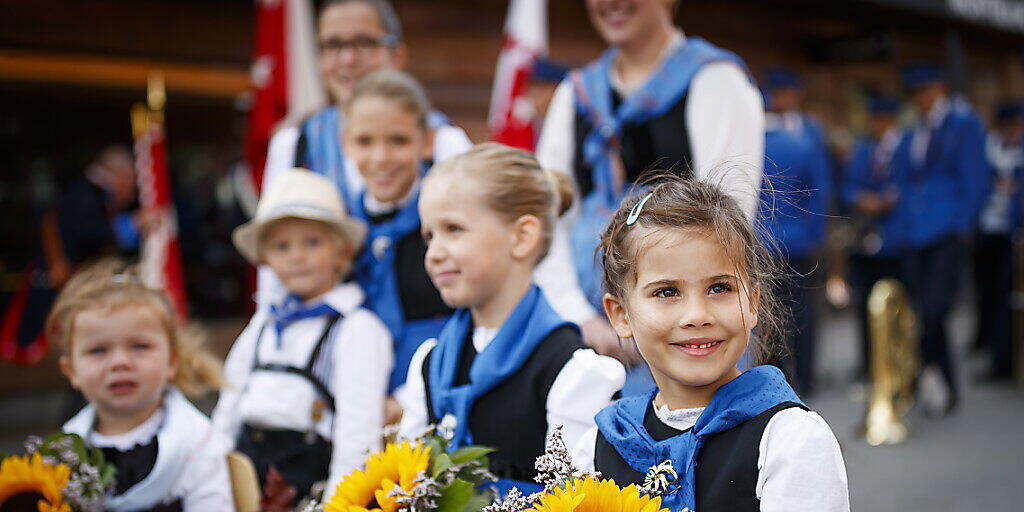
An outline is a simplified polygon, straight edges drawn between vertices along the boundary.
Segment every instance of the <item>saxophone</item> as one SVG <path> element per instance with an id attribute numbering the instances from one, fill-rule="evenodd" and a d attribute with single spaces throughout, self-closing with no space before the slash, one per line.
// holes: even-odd
<path id="1" fill-rule="evenodd" d="M 887 278 L 879 281 L 873 286 L 868 299 L 868 322 L 870 334 L 871 358 L 870 362 L 871 388 L 864 424 L 864 435 L 868 444 L 875 446 L 886 444 L 897 444 L 905 440 L 909 431 L 903 419 L 914 403 L 915 383 L 920 367 L 916 316 L 904 287 L 895 279 Z"/>

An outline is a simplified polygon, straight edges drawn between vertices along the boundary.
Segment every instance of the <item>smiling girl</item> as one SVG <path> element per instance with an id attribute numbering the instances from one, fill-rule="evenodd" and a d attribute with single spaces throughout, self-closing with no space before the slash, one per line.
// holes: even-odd
<path id="1" fill-rule="evenodd" d="M 425 260 L 427 272 L 447 304 L 458 309 L 437 338 L 426 342 L 417 351 L 410 364 L 401 434 L 415 437 L 430 423 L 453 429 L 452 449 L 473 443 L 497 448 L 490 457 L 491 471 L 502 479 L 498 489 L 504 493 L 514 484 L 524 491 L 536 489 L 534 459 L 543 453 L 545 437 L 559 424 L 568 442 L 575 442 L 593 423 L 594 414 L 609 403 L 624 381 L 624 370 L 618 362 L 583 347 L 578 328 L 555 314 L 542 292 L 530 282 L 534 267 L 548 250 L 555 220 L 572 203 L 571 189 L 561 175 L 541 168 L 530 153 L 488 142 L 435 166 L 424 181 L 420 200 L 421 230 L 428 247 Z"/>
<path id="2" fill-rule="evenodd" d="M 410 75 L 394 70 L 381 70 L 368 75 L 355 87 L 345 107 L 348 123 L 345 130 L 345 146 L 366 184 L 366 189 L 352 205 L 352 215 L 365 221 L 369 227 L 366 245 L 357 258 L 354 275 L 367 294 L 367 306 L 381 318 L 391 331 L 394 342 L 395 362 L 388 388 L 390 394 L 405 381 L 410 359 L 418 346 L 427 339 L 436 337 L 452 313 L 427 275 L 423 261 L 427 248 L 420 234 L 420 215 L 418 209 L 421 179 L 426 170 L 425 158 L 429 156 L 432 134 L 427 119 L 431 109 L 423 88 Z M 396 413 L 390 412 L 389 420 L 395 419 Z"/>
<path id="3" fill-rule="evenodd" d="M 117 470 L 116 486 L 104 506 L 112 511 L 180 511 L 233 510 L 231 487 L 222 442 L 213 436 L 209 420 L 187 400 L 182 392 L 197 396 L 221 384 L 220 368 L 214 357 L 203 349 L 196 333 L 181 326 L 167 297 L 141 283 L 135 270 L 114 261 L 104 261 L 77 274 L 61 292 L 48 321 L 48 332 L 54 335 L 63 353 L 59 366 L 74 388 L 82 393 L 90 404 L 64 425 L 63 430 L 80 435 L 91 446 L 99 447 Z"/>
<path id="4" fill-rule="evenodd" d="M 621 485 L 642 484 L 649 472 L 668 476 L 662 502 L 671 510 L 726 511 L 847 511 L 849 507 L 845 467 L 836 439 L 824 420 L 806 407 L 775 366 L 757 366 L 743 373 L 736 364 L 751 343 L 759 359 L 771 352 L 763 340 L 775 339 L 780 331 L 777 300 L 772 293 L 779 272 L 736 201 L 713 185 L 661 176 L 661 183 L 641 197 L 624 203 L 613 216 L 600 241 L 604 268 L 604 309 L 619 337 L 635 341 L 658 386 L 650 392 L 621 399 L 598 414 L 597 427 L 585 435 L 575 450 L 576 463 L 587 469 L 595 469 Z M 678 476 L 664 470 L 666 460 Z"/>

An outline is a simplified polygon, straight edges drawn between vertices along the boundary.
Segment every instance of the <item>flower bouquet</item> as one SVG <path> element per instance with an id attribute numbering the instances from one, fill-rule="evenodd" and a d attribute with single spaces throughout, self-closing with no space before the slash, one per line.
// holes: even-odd
<path id="1" fill-rule="evenodd" d="M 106 463 L 102 452 L 97 448 L 89 448 L 78 435 L 58 432 L 44 438 L 30 437 L 26 442 L 26 456 L 0 455 L 0 510 L 8 511 L 57 512 L 102 512 L 106 494 L 113 486 L 116 469 L 111 465 Z"/>
<path id="2" fill-rule="evenodd" d="M 332 497 L 324 503 L 308 503 L 303 511 L 310 512 L 477 512 L 493 501 L 494 495 L 484 484 L 495 480 L 488 470 L 489 466 L 487 456 L 493 449 L 474 445 L 447 452 L 449 443 L 446 437 L 433 430 L 413 441 L 389 442 L 382 452 L 372 454 L 367 460 L 365 469 L 353 471 L 338 484 Z"/>
<path id="3" fill-rule="evenodd" d="M 527 496 L 522 495 L 518 489 L 513 488 L 507 496 L 484 508 L 483 512 L 670 512 L 662 507 L 661 497 L 657 495 L 664 479 L 660 474 L 672 468 L 661 468 L 659 473 L 653 467 L 643 488 L 632 485 L 620 487 L 613 480 L 600 478 L 600 473 L 580 471 L 572 463 L 572 459 L 565 447 L 559 426 L 554 429 L 546 443 L 545 453 L 536 459 L 537 482 L 544 485 L 544 490 Z M 679 512 L 689 512 L 685 509 Z"/>

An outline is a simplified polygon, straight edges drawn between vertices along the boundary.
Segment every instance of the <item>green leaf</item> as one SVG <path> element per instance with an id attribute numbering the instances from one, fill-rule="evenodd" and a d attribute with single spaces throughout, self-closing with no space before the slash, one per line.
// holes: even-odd
<path id="1" fill-rule="evenodd" d="M 478 512 L 485 507 L 491 505 L 493 501 L 493 496 L 489 493 L 477 493 L 470 497 L 467 501 L 462 510 L 462 512 Z"/>
<path id="2" fill-rule="evenodd" d="M 454 464 L 460 464 L 472 460 L 477 459 L 495 451 L 495 448 L 473 445 L 461 448 L 451 453 L 450 456 Z"/>
<path id="3" fill-rule="evenodd" d="M 431 471 L 432 478 L 438 478 L 442 473 L 453 465 L 453 462 L 447 453 L 443 453 L 432 460 Z"/>
<path id="4" fill-rule="evenodd" d="M 437 502 L 438 507 L 437 512 L 463 512 L 473 496 L 474 492 L 474 486 L 470 483 L 461 479 L 455 479 L 452 483 L 440 490 L 441 495 Z"/>

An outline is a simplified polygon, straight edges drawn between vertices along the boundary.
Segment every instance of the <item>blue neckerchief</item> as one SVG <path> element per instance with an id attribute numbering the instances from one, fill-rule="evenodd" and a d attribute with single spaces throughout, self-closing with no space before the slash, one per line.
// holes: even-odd
<path id="1" fill-rule="evenodd" d="M 698 37 L 690 37 L 674 51 L 648 79 L 642 87 L 623 99 L 617 107 L 613 107 L 613 97 L 609 78 L 617 50 L 610 48 L 596 61 L 584 68 L 573 72 L 577 111 L 588 118 L 593 126 L 582 143 L 582 155 L 592 167 L 593 191 L 582 199 L 580 218 L 573 227 L 572 240 L 577 273 L 583 290 L 594 305 L 600 309 L 600 298 L 602 294 L 598 280 L 600 273 L 595 258 L 595 245 L 610 216 L 619 205 L 627 188 L 621 177 L 613 175 L 611 157 L 613 149 L 617 148 L 624 126 L 640 124 L 663 115 L 681 100 L 687 93 L 693 77 L 708 63 L 719 61 L 733 62 L 743 69 L 747 69 L 743 61 L 733 53 L 719 48 Z"/>
<path id="2" fill-rule="evenodd" d="M 442 331 L 429 361 L 428 376 L 433 410 L 438 420 L 451 413 L 457 421 L 450 449 L 474 443 L 469 428 L 469 413 L 475 400 L 501 383 L 518 371 L 542 341 L 554 330 L 564 325 L 574 325 L 560 318 L 550 306 L 538 286 L 531 286 L 502 326 L 493 340 L 473 360 L 469 374 L 469 384 L 454 386 L 464 342 L 471 343 L 468 338 L 473 327 L 469 309 L 458 309 Z"/>
<path id="3" fill-rule="evenodd" d="M 307 163 L 308 168 L 331 179 L 336 185 L 346 205 L 352 203 L 347 184 L 344 159 L 340 142 L 339 125 L 340 120 L 338 107 L 333 105 L 315 113 L 302 124 L 301 129 L 306 141 L 306 148 L 297 148 L 297 151 L 305 151 L 305 157 L 298 160 Z"/>
<path id="4" fill-rule="evenodd" d="M 335 315 L 339 314 L 334 308 L 322 302 L 316 304 L 311 306 L 304 306 L 302 299 L 293 294 L 289 294 L 280 304 L 275 304 L 270 306 L 270 310 L 273 317 L 277 334 L 277 347 L 280 348 L 282 340 L 281 333 L 290 323 L 308 318 L 313 318 L 328 315 Z"/>
<path id="5" fill-rule="evenodd" d="M 306 162 L 309 169 L 328 177 L 336 184 L 345 204 L 353 204 L 357 198 L 353 196 L 357 191 L 349 191 L 346 176 L 345 159 L 341 146 L 339 128 L 340 119 L 339 110 L 335 104 L 317 112 L 303 122 L 301 128 L 307 143 L 306 148 L 297 148 L 297 151 L 305 151 L 305 156 L 298 161 Z M 434 110 L 427 114 L 427 123 L 429 127 L 434 128 L 451 125 L 450 120 L 441 112 Z"/>
<path id="6" fill-rule="evenodd" d="M 692 428 L 680 434 L 659 442 L 654 440 L 644 426 L 644 419 L 648 408 L 658 392 L 657 388 L 647 393 L 621 399 L 599 412 L 595 419 L 602 434 L 633 469 L 641 473 L 647 473 L 651 467 L 669 459 L 679 476 L 679 483 L 662 497 L 663 506 L 671 510 L 679 510 L 685 507 L 695 510 L 695 471 L 698 452 L 708 437 L 736 426 L 780 404 L 787 402 L 803 403 L 786 381 L 781 371 L 774 366 L 756 366 L 719 388 Z"/>
<path id="7" fill-rule="evenodd" d="M 418 211 L 418 194 L 391 218 L 379 223 L 372 223 L 365 207 L 366 191 L 352 205 L 352 215 L 367 222 L 368 228 L 366 242 L 356 261 L 354 275 L 357 281 L 365 289 L 369 309 L 378 315 L 391 332 L 396 341 L 401 337 L 404 323 L 404 313 L 399 294 L 395 261 L 398 242 L 407 235 L 419 229 L 421 223 Z"/>

